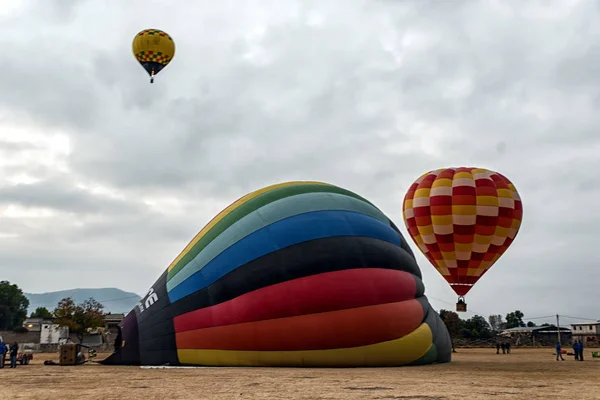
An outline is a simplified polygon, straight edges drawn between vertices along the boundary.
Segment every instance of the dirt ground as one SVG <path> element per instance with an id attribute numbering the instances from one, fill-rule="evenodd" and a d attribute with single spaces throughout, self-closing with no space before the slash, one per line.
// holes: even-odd
<path id="1" fill-rule="evenodd" d="M 36 354 L 32 364 L 11 369 L 0 369 L 0 398 L 13 399 L 227 399 L 382 399 L 440 400 L 465 399 L 600 399 L 600 359 L 591 359 L 590 348 L 585 351 L 586 361 L 575 361 L 572 356 L 565 356 L 566 361 L 556 361 L 552 349 L 515 349 L 509 354 L 495 355 L 495 349 L 459 349 L 451 363 L 417 367 L 353 369 L 199 368 L 143 369 L 139 367 L 112 367 L 91 363 L 75 367 L 44 366 L 43 361 L 51 358 L 58 361 L 58 354 Z M 95 360 L 101 360 L 106 356 L 100 353 Z"/>

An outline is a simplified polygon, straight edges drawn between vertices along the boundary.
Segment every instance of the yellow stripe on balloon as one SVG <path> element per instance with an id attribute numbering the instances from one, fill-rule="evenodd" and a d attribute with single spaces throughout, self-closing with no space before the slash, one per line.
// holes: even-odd
<path id="1" fill-rule="evenodd" d="M 434 181 L 431 186 L 433 187 L 431 188 L 438 187 L 451 187 L 452 185 L 452 180 L 447 178 L 439 178 Z"/>
<path id="2" fill-rule="evenodd" d="M 472 173 L 464 171 L 462 172 L 458 172 L 454 174 L 453 180 L 460 179 L 467 179 L 472 181 L 474 180 L 473 177 Z"/>
<path id="3" fill-rule="evenodd" d="M 511 199 L 513 198 L 513 194 L 512 190 L 508 189 L 500 188 L 498 190 L 497 188 L 498 197 L 511 198 Z"/>
<path id="4" fill-rule="evenodd" d="M 476 205 L 452 205 L 452 215 L 476 215 Z"/>
<path id="5" fill-rule="evenodd" d="M 179 362 L 185 365 L 224 366 L 291 366 L 299 367 L 307 365 L 314 367 L 329 367 L 358 366 L 367 367 L 372 366 L 387 367 L 406 365 L 419 359 L 425 355 L 431 347 L 433 338 L 431 328 L 423 322 L 416 330 L 405 336 L 394 340 L 368 345 L 348 348 L 317 350 L 287 351 L 247 351 L 225 350 L 183 349 L 178 350 Z"/>
<path id="6" fill-rule="evenodd" d="M 431 215 L 431 220 L 433 225 L 452 225 L 453 223 L 453 218 L 451 214 L 446 214 L 448 215 Z"/>
<path id="7" fill-rule="evenodd" d="M 419 226 L 417 227 L 420 235 L 423 236 L 429 235 L 433 235 L 434 234 L 433 225 L 422 225 L 424 226 Z"/>
<path id="8" fill-rule="evenodd" d="M 483 196 L 481 195 L 476 197 L 476 199 L 477 205 L 484 206 L 498 206 L 498 199 L 497 197 L 489 196 Z"/>

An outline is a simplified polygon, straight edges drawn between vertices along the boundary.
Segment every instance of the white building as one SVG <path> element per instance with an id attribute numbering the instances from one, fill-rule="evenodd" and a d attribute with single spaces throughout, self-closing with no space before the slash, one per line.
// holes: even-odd
<path id="1" fill-rule="evenodd" d="M 41 332 L 42 326 L 45 324 L 52 324 L 53 320 L 51 319 L 47 319 L 35 317 L 33 318 L 26 318 L 23 323 L 23 327 L 28 328 L 26 329 L 30 332 Z"/>
<path id="2" fill-rule="evenodd" d="M 583 341 L 584 345 L 589 344 L 596 344 L 600 343 L 600 321 L 595 322 L 591 322 L 571 324 L 573 340 Z"/>
<path id="3" fill-rule="evenodd" d="M 55 344 L 59 343 L 60 339 L 67 339 L 69 336 L 69 331 L 68 327 L 61 327 L 57 324 L 46 323 L 46 324 L 41 325 L 40 340 L 40 344 Z"/>

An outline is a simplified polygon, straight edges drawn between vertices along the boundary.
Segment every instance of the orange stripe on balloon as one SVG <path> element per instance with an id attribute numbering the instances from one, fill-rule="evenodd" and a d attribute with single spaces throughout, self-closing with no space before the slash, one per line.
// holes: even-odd
<path id="1" fill-rule="evenodd" d="M 330 349 L 361 346 L 401 338 L 414 330 L 423 322 L 424 312 L 421 303 L 414 299 L 406 301 L 314 314 L 237 324 L 182 332 L 176 334 L 177 349 L 210 349 L 233 350 L 277 351 Z"/>

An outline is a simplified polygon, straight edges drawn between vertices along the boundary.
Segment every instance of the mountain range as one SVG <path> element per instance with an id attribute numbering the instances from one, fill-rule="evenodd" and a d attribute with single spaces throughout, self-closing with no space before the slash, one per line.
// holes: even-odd
<path id="1" fill-rule="evenodd" d="M 119 313 L 123 313 L 131 311 L 136 303 L 142 296 L 132 292 L 127 292 L 117 288 L 78 288 L 74 289 L 66 290 L 42 293 L 23 293 L 29 299 L 28 316 L 39 307 L 44 307 L 52 312 L 55 308 L 60 300 L 70 297 L 78 304 L 90 298 L 93 298 L 104 305 L 103 312 Z"/>

